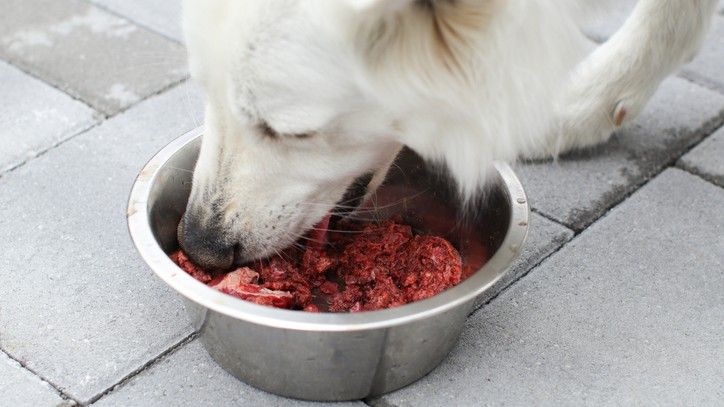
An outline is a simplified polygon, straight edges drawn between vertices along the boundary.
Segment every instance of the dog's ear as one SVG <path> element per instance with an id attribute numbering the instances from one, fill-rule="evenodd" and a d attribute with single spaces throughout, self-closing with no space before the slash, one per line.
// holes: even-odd
<path id="1" fill-rule="evenodd" d="M 419 0 L 345 0 L 347 4 L 355 10 L 361 12 L 381 12 L 381 13 L 398 11 Z"/>

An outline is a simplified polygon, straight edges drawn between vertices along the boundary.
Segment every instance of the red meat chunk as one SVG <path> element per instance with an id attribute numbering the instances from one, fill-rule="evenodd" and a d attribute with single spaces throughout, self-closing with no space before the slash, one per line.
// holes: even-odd
<path id="1" fill-rule="evenodd" d="M 362 310 L 362 301 L 365 293 L 360 286 L 354 285 L 348 285 L 345 290 L 342 291 L 331 297 L 330 301 L 329 310 L 331 312 L 356 312 Z"/>
<path id="2" fill-rule="evenodd" d="M 209 283 L 213 278 L 213 276 L 191 262 L 187 255 L 182 251 L 180 250 L 175 252 L 170 256 L 172 261 L 173 261 L 181 268 L 187 273 L 193 277 L 197 280 L 203 283 Z"/>
<path id="3" fill-rule="evenodd" d="M 398 279 L 398 283 L 404 291 L 406 302 L 412 302 L 422 300 L 437 294 L 445 289 L 460 283 L 462 274 L 462 261 L 457 251 L 447 240 L 433 236 L 414 236 L 399 253 L 399 261 L 395 270 Z"/>
<path id="4" fill-rule="evenodd" d="M 229 273 L 216 283 L 210 286 L 220 291 L 244 300 L 256 303 L 262 305 L 269 305 L 281 308 L 288 308 L 292 305 L 293 296 L 288 292 L 271 290 L 256 284 L 259 274 L 253 270 L 247 267 L 243 267 Z"/>
<path id="5" fill-rule="evenodd" d="M 290 292 L 272 290 L 262 287 L 256 284 L 240 284 L 235 286 L 220 288 L 213 286 L 223 293 L 231 295 L 241 299 L 261 305 L 266 305 L 281 308 L 291 308 L 294 301 L 294 297 Z"/>
<path id="6" fill-rule="evenodd" d="M 374 281 L 377 276 L 393 270 L 397 261 L 397 255 L 400 248 L 412 238 L 413 234 L 410 226 L 398 224 L 389 221 L 380 225 L 370 224 L 363 228 L 344 249 L 339 258 L 339 272 L 346 284 L 368 284 Z"/>
<path id="7" fill-rule="evenodd" d="M 394 221 L 377 223 L 340 222 L 337 227 L 344 227 L 349 233 L 332 232 L 328 234 L 320 233 L 320 229 L 314 230 L 315 242 L 301 252 L 286 251 L 282 254 L 237 269 L 225 275 L 215 276 L 194 265 L 182 251 L 171 254 L 172 260 L 196 279 L 227 294 L 259 304 L 311 312 L 355 312 L 385 309 L 429 298 L 459 283 L 462 278 L 463 265 L 459 253 L 447 240 L 434 236 L 414 234 L 410 226 Z M 323 230 L 327 228 L 326 221 Z"/>
<path id="8" fill-rule="evenodd" d="M 247 267 L 242 267 L 219 278 L 210 281 L 208 284 L 217 289 L 228 288 L 243 284 L 256 284 L 260 275 L 255 271 Z"/>
<path id="9" fill-rule="evenodd" d="M 319 290 L 321 292 L 325 294 L 334 294 L 338 292 L 338 286 L 335 282 L 331 281 L 326 281 L 320 285 Z"/>

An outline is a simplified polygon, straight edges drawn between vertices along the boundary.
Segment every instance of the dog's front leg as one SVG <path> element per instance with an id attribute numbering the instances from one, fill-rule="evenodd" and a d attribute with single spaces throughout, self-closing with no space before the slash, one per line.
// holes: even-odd
<path id="1" fill-rule="evenodd" d="M 556 154 L 568 150 L 592 145 L 607 140 L 616 129 L 634 119 L 640 112 L 663 80 L 695 56 L 708 29 L 717 1 L 713 0 L 639 0 L 634 10 L 621 29 L 577 66 L 556 107 L 557 117 L 557 127 L 548 153 Z"/>

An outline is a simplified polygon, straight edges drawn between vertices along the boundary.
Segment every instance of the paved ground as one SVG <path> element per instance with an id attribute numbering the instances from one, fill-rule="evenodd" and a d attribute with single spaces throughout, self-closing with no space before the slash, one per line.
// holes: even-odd
<path id="1" fill-rule="evenodd" d="M 178 26 L 179 0 L 5 0 L 0 5 L 0 305 L 0 404 L 39 406 L 77 403 L 107 405 L 283 405 L 305 404 L 260 392 L 230 377 L 209 359 L 187 323 L 179 299 L 142 264 L 127 236 L 124 214 L 126 198 L 135 175 L 147 158 L 165 143 L 200 124 L 202 117 L 198 91 L 187 80 L 182 39 Z M 407 388 L 365 403 L 379 406 L 581 404 L 721 405 L 724 394 L 724 91 L 724 0 L 702 54 L 677 76 L 666 81 L 635 125 L 615 136 L 606 146 L 552 162 L 517 166 L 534 208 L 531 236 L 522 260 L 470 318 L 459 346 L 435 372 Z M 605 39 L 621 21 L 622 15 L 590 27 L 592 38 Z"/>

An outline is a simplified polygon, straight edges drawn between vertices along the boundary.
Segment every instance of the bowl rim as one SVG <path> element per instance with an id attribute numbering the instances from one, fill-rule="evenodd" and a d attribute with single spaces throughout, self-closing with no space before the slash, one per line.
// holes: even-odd
<path id="1" fill-rule="evenodd" d="M 254 304 L 220 292 L 199 282 L 178 267 L 162 249 L 154 237 L 149 220 L 150 210 L 148 206 L 150 192 L 163 167 L 176 153 L 201 136 L 204 131 L 202 126 L 188 132 L 169 143 L 153 156 L 141 170 L 132 187 L 127 208 L 127 222 L 131 239 L 143 259 L 156 275 L 184 297 L 206 308 L 231 317 L 253 323 L 271 327 L 299 330 L 343 332 L 385 328 L 405 324 L 440 314 L 470 301 L 491 287 L 509 270 L 513 262 L 520 254 L 528 233 L 530 211 L 527 197 L 519 180 L 509 165 L 499 162 L 493 164 L 509 194 L 511 208 L 508 230 L 500 247 L 484 266 L 460 284 L 430 298 L 394 308 L 356 313 L 314 313 L 281 309 Z"/>

